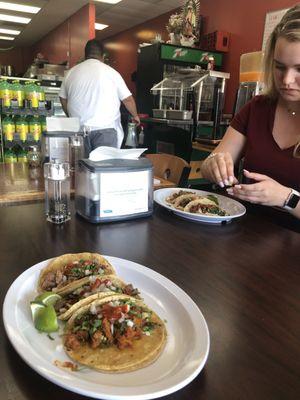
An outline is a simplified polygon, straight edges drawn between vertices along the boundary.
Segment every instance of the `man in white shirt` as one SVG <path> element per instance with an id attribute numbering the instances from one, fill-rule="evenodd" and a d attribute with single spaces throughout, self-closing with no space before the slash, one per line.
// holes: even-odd
<path id="1" fill-rule="evenodd" d="M 86 42 L 85 51 L 85 61 L 73 67 L 67 74 L 63 81 L 59 94 L 61 103 L 66 115 L 73 117 L 78 117 L 82 128 L 85 127 L 90 132 L 85 139 L 85 145 L 86 155 L 94 149 L 100 146 L 121 147 L 124 134 L 121 123 L 120 112 L 120 104 L 122 102 L 131 115 L 133 122 L 139 124 L 140 120 L 137 113 L 136 104 L 132 95 L 120 74 L 115 70 L 102 62 L 103 48 L 101 43 L 95 39 Z"/>

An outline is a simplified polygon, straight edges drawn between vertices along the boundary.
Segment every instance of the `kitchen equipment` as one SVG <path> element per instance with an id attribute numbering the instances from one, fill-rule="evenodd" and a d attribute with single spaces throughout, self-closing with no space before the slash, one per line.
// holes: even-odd
<path id="1" fill-rule="evenodd" d="M 166 118 L 166 111 L 168 110 L 164 109 L 152 109 L 153 117 L 156 118 Z"/>
<path id="2" fill-rule="evenodd" d="M 169 119 L 189 120 L 190 118 L 191 120 L 193 111 L 183 110 L 167 110 L 166 113 L 166 117 Z"/>
<path id="3" fill-rule="evenodd" d="M 127 135 L 125 143 L 125 147 L 130 148 L 136 148 L 138 145 L 138 141 L 136 129 L 136 124 L 132 122 L 129 122 L 127 128 Z"/>
<path id="4" fill-rule="evenodd" d="M 56 160 L 52 162 L 44 164 L 45 192 L 45 210 L 48 221 L 57 224 L 63 223 L 70 219 L 70 174 L 69 163 L 64 162 L 62 163 Z"/>
<path id="5" fill-rule="evenodd" d="M 54 158 L 54 159 L 58 159 L 63 162 L 69 162 L 70 152 L 70 138 L 74 136 L 82 136 L 82 132 L 79 132 L 80 128 L 79 118 L 53 117 L 49 117 L 51 118 L 46 118 L 47 128 L 47 132 L 43 131 L 42 138 L 42 153 L 45 161 L 47 162 Z"/>
<path id="6" fill-rule="evenodd" d="M 169 125 L 171 120 L 186 121 L 192 121 L 192 136 L 194 140 L 206 141 L 214 143 L 222 138 L 224 131 L 222 124 L 222 118 L 226 80 L 231 76 L 229 74 L 213 70 L 205 70 L 198 67 L 194 68 L 185 68 L 177 66 L 170 67 L 166 70 L 163 80 L 154 85 L 151 89 L 154 99 L 155 109 L 163 110 L 166 109 L 166 119 Z"/>
<path id="7" fill-rule="evenodd" d="M 77 213 L 92 223 L 107 222 L 131 219 L 150 216 L 153 210 L 153 174 L 151 162 L 145 158 L 141 158 L 136 160 L 122 159 L 111 159 L 103 161 L 92 161 L 87 159 L 79 160 L 75 175 L 75 206 Z"/>

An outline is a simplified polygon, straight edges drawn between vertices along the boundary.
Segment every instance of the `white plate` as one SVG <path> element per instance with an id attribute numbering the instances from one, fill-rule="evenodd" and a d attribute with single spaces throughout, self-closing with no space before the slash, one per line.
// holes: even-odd
<path id="1" fill-rule="evenodd" d="M 175 214 L 186 219 L 198 222 L 213 224 L 220 224 L 225 222 L 227 223 L 231 221 L 232 219 L 240 217 L 246 213 L 246 208 L 242 204 L 235 200 L 215 193 L 200 190 L 181 188 L 166 188 L 154 191 L 154 198 L 155 202 L 171 211 Z M 220 207 L 226 211 L 228 215 L 224 216 L 199 214 L 191 213 L 178 210 L 166 203 L 165 199 L 173 193 L 178 191 L 183 190 L 192 192 L 203 196 L 212 195 L 216 196 L 218 199 Z"/>
<path id="2" fill-rule="evenodd" d="M 187 294 L 171 281 L 152 270 L 143 266 L 127 260 L 111 257 L 106 257 L 115 268 L 118 275 L 126 281 L 139 288 L 145 301 L 161 318 L 165 320 L 168 334 L 166 347 L 158 359 L 151 365 L 133 372 L 118 374 L 106 374 L 88 369 L 75 372 L 60 369 L 52 364 L 56 360 L 64 361 L 69 360 L 62 347 L 62 342 L 59 334 L 54 334 L 55 340 L 51 341 L 46 334 L 41 334 L 34 328 L 31 317 L 29 303 L 37 295 L 36 288 L 40 270 L 48 264 L 48 260 L 39 263 L 23 272 L 12 284 L 6 295 L 3 307 L 3 318 L 6 331 L 13 346 L 26 363 L 41 375 L 50 381 L 64 388 L 83 395 L 101 399 L 151 399 L 167 395 L 180 389 L 193 380 L 203 368 L 209 352 L 209 331 L 205 320 L 200 310 Z"/>

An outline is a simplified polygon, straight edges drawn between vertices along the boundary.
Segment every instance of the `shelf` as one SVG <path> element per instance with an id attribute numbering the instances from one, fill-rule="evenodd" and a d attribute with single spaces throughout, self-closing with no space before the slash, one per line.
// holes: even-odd
<path id="1" fill-rule="evenodd" d="M 31 102 L 27 100 L 25 100 L 25 106 L 23 107 L 19 107 L 17 103 L 18 102 L 14 100 L 13 99 L 11 107 L 6 107 L 1 105 L 1 114 L 6 114 L 23 115 L 50 116 L 54 115 L 54 105 L 53 101 L 49 100 L 41 102 L 38 108 L 32 108 L 31 106 Z"/>
<path id="2" fill-rule="evenodd" d="M 23 147 L 27 147 L 33 145 L 40 145 L 41 141 L 41 140 L 36 141 L 32 139 L 26 140 L 27 141 L 23 141 L 16 139 L 18 140 L 8 141 L 4 141 L 4 143 L 3 144 L 5 149 L 9 149 L 14 147 L 17 145 L 21 146 L 23 149 Z"/>
<path id="3" fill-rule="evenodd" d="M 46 109 L 32 109 L 28 108 L 10 107 L 2 107 L 1 109 L 1 113 L 4 114 L 24 115 L 41 116 L 52 116 L 53 114 L 53 109 L 50 110 Z"/>

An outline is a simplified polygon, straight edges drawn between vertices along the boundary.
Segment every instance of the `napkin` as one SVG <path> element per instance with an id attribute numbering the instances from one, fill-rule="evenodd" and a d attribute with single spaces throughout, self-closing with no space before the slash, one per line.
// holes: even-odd
<path id="1" fill-rule="evenodd" d="M 92 161 L 102 161 L 110 159 L 138 159 L 143 152 L 147 150 L 147 148 L 143 148 L 123 149 L 119 149 L 111 147 L 104 146 L 100 146 L 94 150 L 90 153 L 89 158 Z"/>
<path id="2" fill-rule="evenodd" d="M 48 117 L 46 118 L 47 130 L 49 132 L 79 132 L 80 128 L 80 125 L 79 118 L 75 117 Z"/>

